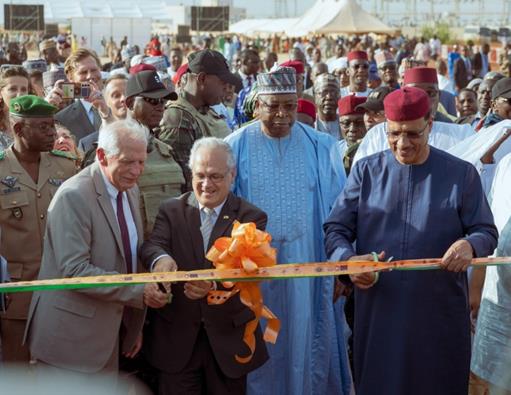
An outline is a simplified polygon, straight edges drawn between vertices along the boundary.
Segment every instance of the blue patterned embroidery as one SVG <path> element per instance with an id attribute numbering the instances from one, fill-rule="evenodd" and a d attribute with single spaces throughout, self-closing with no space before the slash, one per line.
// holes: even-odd
<path id="1" fill-rule="evenodd" d="M 309 232 L 308 228 L 311 221 L 307 219 L 307 196 L 310 192 L 308 185 L 306 163 L 307 163 L 304 136 L 300 131 L 292 131 L 289 138 L 279 139 L 273 139 L 266 137 L 259 127 L 247 129 L 250 164 L 249 169 L 249 178 L 251 182 L 251 202 L 266 212 L 268 217 L 267 231 L 272 235 L 273 240 L 290 242 Z"/>

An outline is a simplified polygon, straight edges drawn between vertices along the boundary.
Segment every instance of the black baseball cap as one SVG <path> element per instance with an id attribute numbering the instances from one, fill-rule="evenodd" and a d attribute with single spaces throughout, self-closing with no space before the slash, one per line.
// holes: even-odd
<path id="1" fill-rule="evenodd" d="M 241 81 L 239 77 L 232 73 L 231 73 L 226 59 L 220 52 L 208 49 L 204 49 L 190 54 L 188 57 L 188 67 L 190 72 L 197 74 L 201 72 L 212 75 L 216 75 L 224 82 L 235 86 L 239 86 Z"/>
<path id="2" fill-rule="evenodd" d="M 384 106 L 383 101 L 386 96 L 394 90 L 389 87 L 383 86 L 384 87 L 379 87 L 370 92 L 365 102 L 357 106 L 356 109 L 361 109 L 377 112 L 384 110 Z"/>
<path id="3" fill-rule="evenodd" d="M 141 71 L 135 74 L 130 75 L 127 84 L 126 97 L 140 96 L 157 99 L 162 98 L 166 98 L 170 100 L 176 100 L 177 96 L 176 92 L 170 90 L 165 87 L 156 71 L 146 70 L 145 71 Z"/>
<path id="4" fill-rule="evenodd" d="M 494 100 L 500 97 L 506 98 L 507 99 L 511 98 L 511 78 L 502 78 L 496 82 L 492 89 L 492 100 Z"/>

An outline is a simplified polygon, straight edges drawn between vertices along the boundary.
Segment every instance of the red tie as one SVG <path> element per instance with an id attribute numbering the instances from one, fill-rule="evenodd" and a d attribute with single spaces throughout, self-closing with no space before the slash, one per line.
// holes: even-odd
<path id="1" fill-rule="evenodd" d="M 127 273 L 132 273 L 132 254 L 131 250 L 129 234 L 127 225 L 123 209 L 123 205 L 122 192 L 119 192 L 117 196 L 117 217 L 121 233 L 121 237 L 123 246 L 124 253 L 127 270 Z"/>

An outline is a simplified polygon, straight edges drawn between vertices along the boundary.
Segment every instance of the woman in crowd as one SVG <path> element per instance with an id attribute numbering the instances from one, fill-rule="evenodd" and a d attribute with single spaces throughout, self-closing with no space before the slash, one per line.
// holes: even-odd
<path id="1" fill-rule="evenodd" d="M 30 89 L 29 77 L 27 72 L 22 66 L 11 66 L 13 67 L 4 68 L 0 73 L 0 150 L 4 150 L 11 145 L 13 141 L 13 137 L 9 122 L 9 105 L 12 98 L 28 94 Z"/>

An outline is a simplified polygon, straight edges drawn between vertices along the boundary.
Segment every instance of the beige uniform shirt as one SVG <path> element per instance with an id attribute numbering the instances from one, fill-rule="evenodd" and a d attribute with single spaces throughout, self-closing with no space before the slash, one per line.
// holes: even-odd
<path id="1" fill-rule="evenodd" d="M 21 165 L 10 147 L 4 151 L 0 152 L 0 226 L 2 230 L 0 245 L 0 254 L 8 261 L 8 270 L 12 281 L 29 281 L 37 279 L 42 255 L 43 238 L 45 233 L 46 218 L 47 210 L 51 200 L 59 186 L 68 178 L 76 173 L 74 161 L 65 157 L 60 151 L 50 153 L 42 152 L 37 185 Z M 11 302 L 6 313 L 1 315 L 2 318 L 13 319 L 26 319 L 31 298 L 31 293 L 24 292 L 11 294 Z"/>

